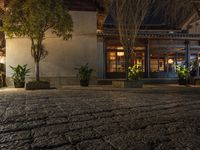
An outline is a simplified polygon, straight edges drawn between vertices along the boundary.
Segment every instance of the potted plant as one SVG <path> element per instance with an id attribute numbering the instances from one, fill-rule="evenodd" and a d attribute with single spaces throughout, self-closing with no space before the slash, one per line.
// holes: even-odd
<path id="1" fill-rule="evenodd" d="M 31 71 L 29 70 L 31 69 L 27 68 L 27 64 L 26 64 L 22 66 L 20 65 L 15 66 L 17 67 L 10 66 L 10 67 L 13 71 L 12 77 L 11 77 L 14 82 L 15 89 L 16 88 L 24 88 L 25 84 L 25 77 L 29 75 L 27 74 Z"/>
<path id="2" fill-rule="evenodd" d="M 4 83 L 3 78 L 4 72 L 2 71 L 0 71 L 0 87 L 3 87 L 3 81 Z"/>
<path id="3" fill-rule="evenodd" d="M 128 68 L 128 76 L 130 80 L 137 80 L 141 79 L 141 75 L 142 71 L 141 66 L 136 64 L 137 65 L 131 66 Z"/>
<path id="4" fill-rule="evenodd" d="M 129 66 L 128 71 L 128 77 L 129 79 L 127 83 L 128 84 L 127 86 L 134 88 L 142 88 L 143 86 L 143 82 L 141 80 L 142 69 L 140 65 L 136 64 L 137 65 Z"/>
<path id="5" fill-rule="evenodd" d="M 182 85 L 186 85 L 188 83 L 189 75 L 189 68 L 184 66 L 185 65 L 177 65 L 176 67 L 176 71 L 178 75 L 179 79 L 179 84 Z"/>
<path id="6" fill-rule="evenodd" d="M 142 88 L 143 86 L 143 81 L 139 79 L 141 79 L 142 70 L 140 65 L 137 64 L 133 66 L 129 66 L 128 69 L 128 80 L 113 80 L 112 82 L 112 86 L 116 88 Z"/>
<path id="7" fill-rule="evenodd" d="M 78 68 L 76 68 L 74 69 L 78 70 L 77 77 L 78 77 L 80 81 L 80 85 L 83 86 L 88 86 L 89 84 L 90 78 L 91 80 L 91 75 L 94 70 L 90 68 L 89 69 L 88 63 L 86 64 L 85 65 Z"/>

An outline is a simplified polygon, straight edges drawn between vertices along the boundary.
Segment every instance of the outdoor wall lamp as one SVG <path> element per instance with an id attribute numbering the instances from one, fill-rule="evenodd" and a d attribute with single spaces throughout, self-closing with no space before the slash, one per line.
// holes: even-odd
<path id="1" fill-rule="evenodd" d="M 5 56 L 0 56 L 0 63 L 5 64 Z"/>
<path id="2" fill-rule="evenodd" d="M 174 63 L 173 59 L 169 59 L 168 62 L 168 64 L 173 64 Z"/>

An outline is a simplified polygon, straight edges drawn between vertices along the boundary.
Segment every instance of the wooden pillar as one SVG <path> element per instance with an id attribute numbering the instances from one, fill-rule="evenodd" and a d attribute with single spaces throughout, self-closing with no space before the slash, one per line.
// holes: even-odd
<path id="1" fill-rule="evenodd" d="M 199 73 L 200 69 L 199 66 L 200 68 L 199 63 L 200 60 L 199 59 L 199 54 L 197 52 L 197 77 L 200 77 L 200 71 Z"/>
<path id="2" fill-rule="evenodd" d="M 176 52 L 175 58 L 175 62 L 176 66 L 178 64 L 177 60 L 178 62 L 178 52 Z"/>
<path id="3" fill-rule="evenodd" d="M 189 68 L 190 58 L 190 41 L 186 40 L 188 41 L 185 41 L 185 48 L 186 52 L 185 55 L 186 59 L 186 63 L 185 63 L 187 68 L 188 66 Z"/>
<path id="4" fill-rule="evenodd" d="M 160 51 L 158 51 L 158 72 L 160 72 Z"/>
<path id="5" fill-rule="evenodd" d="M 147 39 L 145 45 L 146 49 L 145 50 L 145 75 L 148 79 L 150 76 L 150 52 L 149 43 L 149 39 Z"/>
<path id="6" fill-rule="evenodd" d="M 103 79 L 105 78 L 106 68 L 105 70 L 106 56 L 105 58 L 106 53 L 106 49 L 103 37 L 102 36 L 98 36 L 97 47 L 97 54 L 98 70 L 96 71 L 97 73 L 97 78 L 99 79 Z"/>
<path id="7" fill-rule="evenodd" d="M 167 55 L 165 59 L 166 59 L 167 72 L 168 74 L 169 70 L 169 63 L 168 65 L 169 54 L 167 52 Z"/>

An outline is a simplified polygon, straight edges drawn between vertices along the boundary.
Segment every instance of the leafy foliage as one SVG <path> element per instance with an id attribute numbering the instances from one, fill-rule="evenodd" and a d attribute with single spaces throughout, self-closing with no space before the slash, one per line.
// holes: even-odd
<path id="1" fill-rule="evenodd" d="M 184 66 L 185 65 L 177 65 L 176 67 L 176 71 L 178 75 L 179 79 L 188 79 L 189 77 L 189 68 Z"/>
<path id="2" fill-rule="evenodd" d="M 28 37 L 31 41 L 31 54 L 34 59 L 36 66 L 37 64 L 36 71 L 36 80 L 39 81 L 39 63 L 41 59 L 45 58 L 47 52 L 44 47 L 43 42 L 45 38 L 45 34 L 49 29 L 54 34 L 55 34 L 59 37 L 63 37 L 64 40 L 72 39 L 73 23 L 71 16 L 68 12 L 67 8 L 64 7 L 63 0 L 9 0 L 8 9 L 4 13 L 2 17 L 3 23 L 3 27 L 0 29 L 5 32 L 7 36 L 11 38 L 15 36 L 20 37 Z"/>
<path id="3" fill-rule="evenodd" d="M 128 75 L 129 79 L 134 80 L 139 80 L 142 72 L 141 66 L 136 64 L 137 65 L 131 66 L 133 67 L 129 66 L 128 69 Z"/>
<path id="4" fill-rule="evenodd" d="M 25 82 L 25 77 L 29 75 L 27 74 L 31 71 L 29 70 L 31 69 L 27 68 L 27 64 L 26 64 L 22 66 L 20 65 L 15 66 L 17 67 L 10 66 L 10 68 L 14 71 L 12 75 L 12 78 L 15 83 Z"/>
<path id="5" fill-rule="evenodd" d="M 190 75 L 194 77 L 195 76 L 197 75 L 198 61 L 196 60 L 192 61 L 190 63 Z"/>
<path id="6" fill-rule="evenodd" d="M 3 17 L 3 29 L 6 33 L 7 35 L 11 37 L 16 36 L 26 36 L 30 37 L 34 39 L 39 39 L 44 37 L 44 33 L 49 29 L 52 29 L 52 32 L 56 34 L 57 36 L 61 37 L 61 35 L 64 39 L 68 39 L 72 37 L 71 33 L 73 30 L 73 22 L 71 17 L 67 10 L 63 5 L 63 1 L 61 0 L 10 0 L 9 2 L 8 9 L 5 13 Z"/>
<path id="7" fill-rule="evenodd" d="M 88 64 L 85 64 L 85 65 L 78 68 L 76 68 L 74 69 L 79 71 L 78 72 L 77 76 L 79 79 L 80 80 L 85 81 L 89 81 L 91 77 L 91 75 L 94 70 L 91 68 L 89 68 Z"/>

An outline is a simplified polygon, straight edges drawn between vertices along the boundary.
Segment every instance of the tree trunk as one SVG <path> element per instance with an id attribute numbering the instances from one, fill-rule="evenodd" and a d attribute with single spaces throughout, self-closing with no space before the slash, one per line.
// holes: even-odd
<path id="1" fill-rule="evenodd" d="M 39 61 L 38 61 L 36 62 L 35 63 L 35 73 L 36 81 L 40 81 L 39 68 Z"/>
<path id="2" fill-rule="evenodd" d="M 125 52 L 125 78 L 128 82 L 128 74 L 129 60 L 129 56 L 128 51 L 130 50 L 126 49 Z"/>

